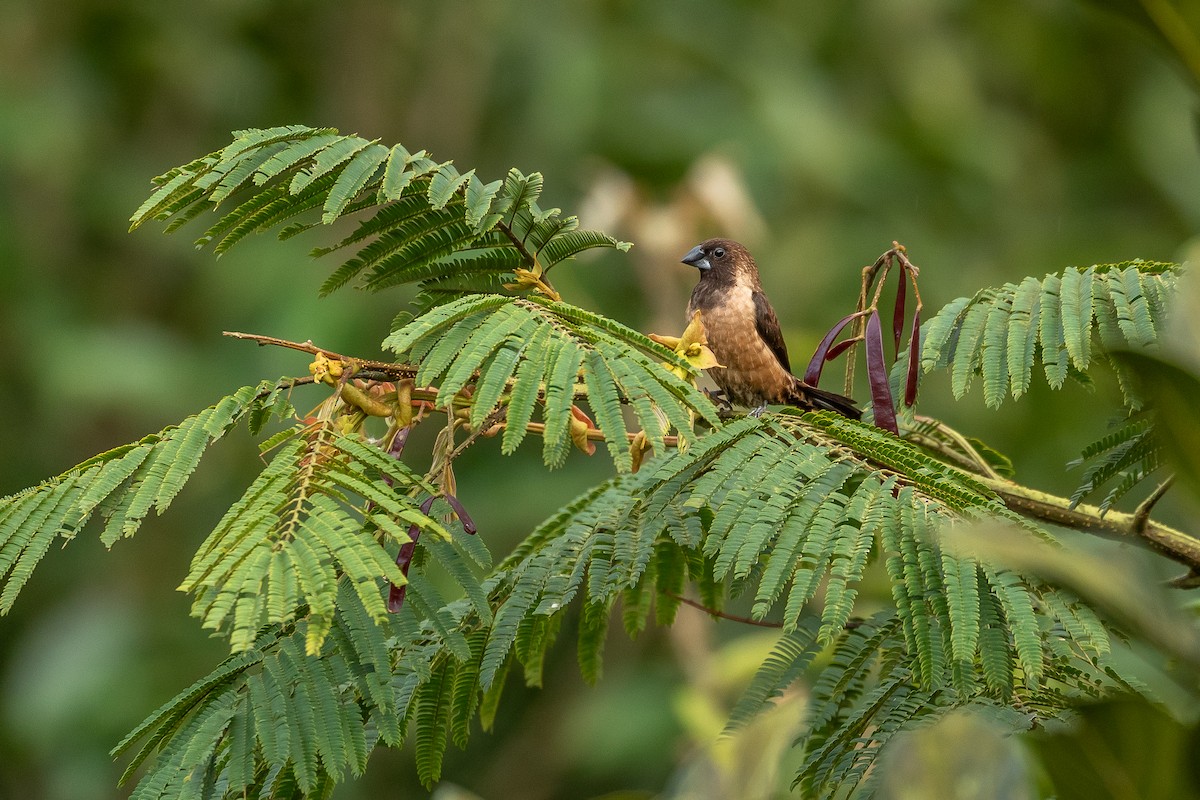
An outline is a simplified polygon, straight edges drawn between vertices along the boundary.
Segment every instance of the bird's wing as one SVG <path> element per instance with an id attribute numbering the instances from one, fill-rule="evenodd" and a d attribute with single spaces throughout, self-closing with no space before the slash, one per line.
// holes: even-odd
<path id="1" fill-rule="evenodd" d="M 785 370 L 792 372 L 786 347 L 775 312 L 763 292 L 755 290 L 752 295 L 755 308 L 755 319 L 757 331 L 763 340 L 775 355 Z"/>

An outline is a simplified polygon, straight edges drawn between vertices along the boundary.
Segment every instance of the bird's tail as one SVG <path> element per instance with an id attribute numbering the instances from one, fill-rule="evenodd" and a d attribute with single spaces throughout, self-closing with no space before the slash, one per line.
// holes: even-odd
<path id="1" fill-rule="evenodd" d="M 829 410 L 855 420 L 861 419 L 863 411 L 857 407 L 852 399 L 845 396 L 809 385 L 799 378 L 795 378 L 792 388 L 792 395 L 788 402 L 806 410 L 811 409 Z"/>

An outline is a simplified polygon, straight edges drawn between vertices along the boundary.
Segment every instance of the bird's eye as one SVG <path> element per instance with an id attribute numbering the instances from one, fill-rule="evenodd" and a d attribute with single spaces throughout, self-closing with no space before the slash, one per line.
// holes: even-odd
<path id="1" fill-rule="evenodd" d="M 725 252 L 724 248 L 717 247 L 713 252 L 714 257 L 719 259 L 725 256 Z"/>

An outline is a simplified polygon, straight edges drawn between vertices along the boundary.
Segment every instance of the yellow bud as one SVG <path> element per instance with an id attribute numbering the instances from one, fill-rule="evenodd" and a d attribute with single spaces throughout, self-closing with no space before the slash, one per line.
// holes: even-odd
<path id="1" fill-rule="evenodd" d="M 679 345 L 681 341 L 679 337 L 667 336 L 655 334 L 648 334 L 648 338 L 670 349 L 675 350 Z"/>
<path id="2" fill-rule="evenodd" d="M 411 425 L 413 417 L 412 408 L 412 393 L 414 385 L 412 380 L 403 380 L 397 384 L 396 390 L 397 398 L 397 409 L 396 420 L 399 427 L 407 427 Z"/>
<path id="3" fill-rule="evenodd" d="M 632 465 L 631 466 L 632 472 L 636 473 L 639 469 L 646 455 L 652 448 L 643 429 L 636 435 L 631 444 Z"/>
<path id="4" fill-rule="evenodd" d="M 590 456 L 594 454 L 596 446 L 588 437 L 588 433 L 591 428 L 590 421 L 584 413 L 573 406 L 571 410 L 571 415 L 569 421 L 569 433 L 575 447 Z"/>

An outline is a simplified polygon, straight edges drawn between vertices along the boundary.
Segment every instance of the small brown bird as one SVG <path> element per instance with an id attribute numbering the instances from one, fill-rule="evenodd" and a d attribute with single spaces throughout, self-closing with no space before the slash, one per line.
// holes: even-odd
<path id="1" fill-rule="evenodd" d="M 860 418 L 862 413 L 850 398 L 809 385 L 792 374 L 788 354 L 775 312 L 762 290 L 756 263 L 746 248 L 733 240 L 714 238 L 697 245 L 681 261 L 700 270 L 700 278 L 690 297 L 687 311 L 689 319 L 698 311 L 711 349 L 723 368 L 712 368 L 707 371 L 730 402 L 750 408 L 753 416 L 759 416 L 769 404 L 790 404 L 806 410 L 827 409 L 854 419 Z"/>

